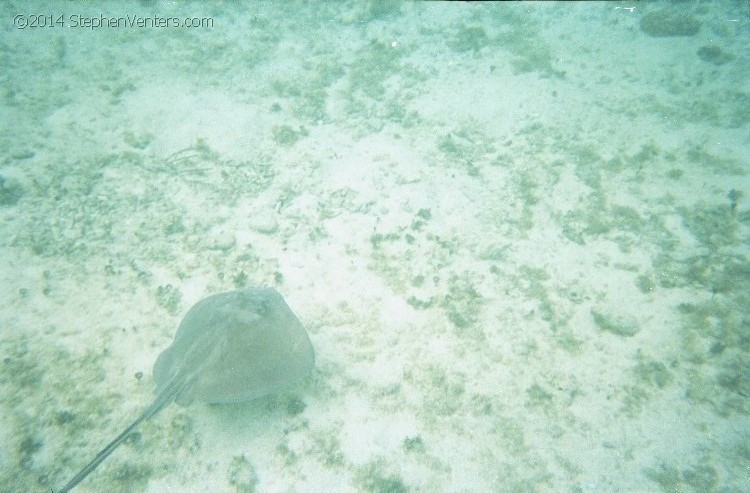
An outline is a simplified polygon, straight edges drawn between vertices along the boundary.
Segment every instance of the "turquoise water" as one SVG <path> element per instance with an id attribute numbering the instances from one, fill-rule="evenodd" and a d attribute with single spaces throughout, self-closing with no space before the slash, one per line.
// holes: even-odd
<path id="1" fill-rule="evenodd" d="M 217 4 L 141 2 L 118 4 L 5 4 L 1 34 L 0 290 L 0 397 L 0 491 L 57 490 L 153 400 L 152 366 L 190 305 L 209 294 L 242 286 L 271 285 L 283 295 L 311 336 L 318 366 L 312 376 L 292 391 L 243 404 L 172 406 L 146 424 L 79 486 L 75 491 L 540 492 L 657 491 L 750 491 L 750 259 L 750 139 L 750 20 L 746 6 L 731 1 L 698 3 L 414 3 L 366 2 Z"/>

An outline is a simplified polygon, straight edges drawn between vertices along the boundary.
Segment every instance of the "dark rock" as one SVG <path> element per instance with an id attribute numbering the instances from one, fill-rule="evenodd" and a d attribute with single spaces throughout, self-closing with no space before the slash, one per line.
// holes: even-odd
<path id="1" fill-rule="evenodd" d="M 734 59 L 732 55 L 723 51 L 720 46 L 712 45 L 700 47 L 697 52 L 698 57 L 702 60 L 716 65 L 722 65 Z"/>
<path id="2" fill-rule="evenodd" d="M 700 31 L 701 23 L 696 18 L 682 10 L 674 9 L 664 9 L 646 13 L 641 19 L 640 26 L 643 32 L 653 37 L 667 37 L 694 36 Z"/>
<path id="3" fill-rule="evenodd" d="M 7 179 L 0 175 L 0 206 L 8 206 L 16 204 L 24 194 L 24 191 L 19 182 L 12 178 L 7 178 Z"/>

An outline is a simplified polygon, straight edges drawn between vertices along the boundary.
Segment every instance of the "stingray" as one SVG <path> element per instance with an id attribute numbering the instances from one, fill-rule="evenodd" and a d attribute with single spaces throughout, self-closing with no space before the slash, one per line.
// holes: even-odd
<path id="1" fill-rule="evenodd" d="M 153 375 L 156 386 L 156 399 L 138 418 L 96 455 L 94 459 L 64 486 L 58 493 L 67 493 L 83 480 L 127 438 L 141 423 L 155 415 L 171 402 L 186 406 L 195 401 L 207 403 L 233 403 L 247 401 L 280 391 L 296 383 L 309 374 L 314 366 L 314 351 L 306 331 L 278 292 L 271 288 L 252 288 L 219 293 L 203 299 L 190 308 L 181 322 L 171 345 L 161 353 L 154 364 Z"/>

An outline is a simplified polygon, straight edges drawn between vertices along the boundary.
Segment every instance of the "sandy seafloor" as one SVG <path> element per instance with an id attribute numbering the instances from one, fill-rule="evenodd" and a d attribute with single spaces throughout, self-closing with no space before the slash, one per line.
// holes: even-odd
<path id="1" fill-rule="evenodd" d="M 322 4 L 86 3 L 12 4 L 2 7 L 0 177 L 0 492 L 45 492 L 58 489 L 153 400 L 152 366 L 190 305 L 212 292 L 264 284 L 280 291 L 309 332 L 316 351 L 316 371 L 300 385 L 277 395 L 242 404 L 171 406 L 148 422 L 75 490 L 82 492 L 660 492 L 750 492 L 750 16 L 746 2 L 692 3 L 479 4 L 330 2 Z M 213 28 L 72 28 L 72 15 L 211 18 Z M 64 15 L 65 27 L 15 29 L 15 14 Z"/>

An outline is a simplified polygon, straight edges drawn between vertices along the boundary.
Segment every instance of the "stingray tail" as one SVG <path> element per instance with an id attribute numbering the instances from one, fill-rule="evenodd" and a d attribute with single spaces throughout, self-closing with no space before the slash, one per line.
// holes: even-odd
<path id="1" fill-rule="evenodd" d="M 56 493 L 67 493 L 88 476 L 102 462 L 116 449 L 120 446 L 125 439 L 143 422 L 156 414 L 175 399 L 175 397 L 184 386 L 184 381 L 178 381 L 178 379 L 173 379 L 157 396 L 154 402 L 131 424 L 119 435 L 97 454 L 93 460 L 87 465 L 62 488 Z"/>

